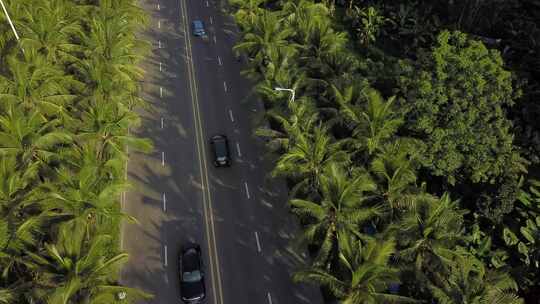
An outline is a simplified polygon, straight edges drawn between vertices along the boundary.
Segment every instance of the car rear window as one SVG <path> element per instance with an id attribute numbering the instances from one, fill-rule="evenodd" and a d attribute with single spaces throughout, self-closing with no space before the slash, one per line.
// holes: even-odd
<path id="1" fill-rule="evenodd" d="M 216 141 L 215 139 L 215 145 L 216 155 L 219 157 L 228 155 L 227 154 L 226 148 L 226 144 L 225 140 L 221 139 L 217 139 Z"/>

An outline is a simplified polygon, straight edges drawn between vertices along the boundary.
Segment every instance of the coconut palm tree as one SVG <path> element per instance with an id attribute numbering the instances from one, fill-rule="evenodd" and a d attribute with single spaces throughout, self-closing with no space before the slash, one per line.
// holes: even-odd
<path id="1" fill-rule="evenodd" d="M 100 227 L 103 221 L 112 221 L 117 222 L 121 217 L 135 222 L 135 219 L 126 214 L 116 210 L 115 205 L 122 192 L 128 188 L 128 184 L 121 179 L 111 179 L 101 171 L 99 167 L 91 164 L 81 164 L 82 166 L 75 171 L 66 167 L 62 167 L 58 169 L 57 181 L 53 183 L 42 183 L 41 188 L 48 193 L 44 199 L 43 204 L 48 210 L 55 211 L 62 215 L 68 215 L 74 219 L 70 221 L 85 222 L 86 224 L 88 238 L 90 238 L 93 232 L 100 231 Z"/>
<path id="2" fill-rule="evenodd" d="M 15 294 L 12 290 L 5 288 L 0 288 L 0 304 L 9 304 L 14 303 L 15 295 Z"/>
<path id="3" fill-rule="evenodd" d="M 276 52 L 271 54 L 269 63 L 262 74 L 252 68 L 249 68 L 243 71 L 243 74 L 259 82 L 255 85 L 255 91 L 263 97 L 265 101 L 268 101 L 271 105 L 276 106 L 286 107 L 286 103 L 279 102 L 286 99 L 280 97 L 280 94 L 276 94 L 275 87 L 290 88 L 299 91 L 304 84 L 305 80 L 305 75 L 295 64 L 295 54 L 294 49 L 288 48 L 281 48 Z"/>
<path id="4" fill-rule="evenodd" d="M 353 138 L 352 145 L 355 150 L 363 151 L 367 150 L 368 155 L 372 155 L 381 148 L 382 145 L 387 142 L 393 137 L 399 126 L 403 123 L 403 119 L 399 115 L 394 112 L 392 108 L 394 97 L 391 97 L 385 102 L 378 91 L 371 89 L 367 90 L 364 94 L 367 103 L 365 105 L 356 103 L 353 99 L 353 91 L 354 87 L 350 86 L 342 93 L 337 87 L 333 86 L 335 100 L 339 106 L 339 112 L 346 120 L 353 130 Z"/>
<path id="5" fill-rule="evenodd" d="M 395 242 L 391 240 L 382 240 L 370 239 L 363 244 L 350 235 L 342 234 L 339 241 L 340 247 L 339 261 L 341 271 L 330 272 L 325 269 L 316 267 L 298 272 L 294 276 L 294 280 L 312 283 L 318 283 L 326 287 L 344 304 L 368 304 L 391 303 L 418 303 L 419 301 L 406 297 L 390 294 L 387 290 L 391 284 L 399 283 L 399 269 L 392 266 L 389 262 L 391 256 L 395 250 Z"/>
<path id="6" fill-rule="evenodd" d="M 293 45 L 288 40 L 293 33 L 292 29 L 284 25 L 280 16 L 276 13 L 268 11 L 263 11 L 261 15 L 255 19 L 255 23 L 253 25 L 253 30 L 247 33 L 243 38 L 241 42 L 234 46 L 233 50 L 236 52 L 241 52 L 248 55 L 253 61 L 253 65 L 259 69 L 263 69 L 267 66 L 272 55 L 282 48 L 293 48 Z"/>
<path id="7" fill-rule="evenodd" d="M 60 119 L 52 119 L 48 120 L 37 110 L 24 111 L 19 107 L 12 107 L 10 111 L 0 116 L 0 154 L 5 156 L 10 155 L 16 157 L 19 165 L 23 167 L 32 167 L 35 163 L 39 164 L 39 169 L 48 166 L 51 162 L 60 160 L 60 156 L 57 152 L 57 146 L 68 144 L 72 142 L 72 134 L 66 131 L 57 129 L 60 123 Z"/>
<path id="8" fill-rule="evenodd" d="M 331 163 L 336 163 L 344 165 L 349 164 L 349 155 L 343 150 L 341 142 L 332 142 L 332 138 L 328 134 L 327 127 L 320 124 L 309 130 L 297 133 L 293 142 L 289 142 L 289 147 L 285 153 L 280 156 L 272 173 L 275 176 L 287 176 L 298 180 L 298 189 L 306 189 L 307 193 L 315 192 L 319 189 L 320 179 L 324 168 Z"/>
<path id="9" fill-rule="evenodd" d="M 134 34 L 129 31 L 131 25 L 120 18 L 108 18 L 105 16 L 98 16 L 91 19 L 92 30 L 82 38 L 84 46 L 89 50 L 86 54 L 87 58 L 91 58 L 94 60 L 84 59 L 80 65 L 88 64 L 88 62 L 95 64 L 99 62 L 106 65 L 106 70 L 115 76 L 114 82 L 122 84 L 126 88 L 134 85 L 134 81 L 142 77 L 144 71 L 134 64 L 143 58 L 141 55 L 132 51 L 140 49 L 143 50 L 148 48 L 149 44 L 141 40 L 135 39 Z M 93 80 L 92 78 L 87 80 Z"/>
<path id="10" fill-rule="evenodd" d="M 337 163 L 331 163 L 324 170 L 320 178 L 320 190 L 322 198 L 320 202 L 298 199 L 291 200 L 292 211 L 307 223 L 302 237 L 311 244 L 316 244 L 319 249 L 318 257 L 314 260 L 317 265 L 325 265 L 329 267 L 333 259 L 332 254 L 337 254 L 337 240 L 339 234 L 350 234 L 359 236 L 360 226 L 367 221 L 376 216 L 380 216 L 384 211 L 381 206 L 370 204 L 370 194 L 376 190 L 376 186 L 367 173 L 350 176 Z"/>
<path id="11" fill-rule="evenodd" d="M 250 0 L 246 1 L 240 0 L 230 0 L 229 2 L 233 7 L 237 9 L 234 15 L 235 20 L 239 25 L 242 32 L 250 32 L 253 25 L 262 13 L 264 9 L 260 7 L 267 1 L 263 0 Z"/>
<path id="12" fill-rule="evenodd" d="M 36 300 L 45 300 L 49 303 L 90 303 L 92 298 L 99 291 L 114 285 L 110 278 L 110 273 L 117 271 L 122 264 L 126 262 L 128 257 L 127 253 L 113 254 L 107 252 L 107 240 L 111 237 L 107 235 L 96 236 L 87 242 L 84 225 L 74 221 L 61 224 L 54 243 L 46 243 L 42 252 L 27 252 L 23 260 L 26 266 L 35 273 L 34 282 L 35 286 L 30 295 Z M 143 293 L 132 290 L 133 293 L 144 295 Z"/>
<path id="13" fill-rule="evenodd" d="M 406 266 L 414 272 L 417 282 L 427 282 L 437 276 L 447 274 L 450 269 L 450 265 L 455 253 L 455 246 L 464 242 L 463 216 L 466 212 L 460 209 L 457 201 L 452 201 L 449 194 L 445 193 L 442 197 L 438 198 L 427 196 L 416 201 L 414 208 L 410 209 L 403 215 L 401 220 L 395 227 L 394 234 L 398 240 L 399 248 L 399 257 Z"/>
<path id="14" fill-rule="evenodd" d="M 53 0 L 51 1 L 38 1 L 33 5 L 25 6 L 29 9 L 23 17 L 29 21 L 21 23 L 18 28 L 21 33 L 21 44 L 24 49 L 34 49 L 43 54 L 48 61 L 54 64 L 59 63 L 66 64 L 74 61 L 76 59 L 74 52 L 82 50 L 79 46 L 73 42 L 72 36 L 79 36 L 83 33 L 81 27 L 76 17 L 77 10 L 74 4 L 68 1 L 62 0 Z"/>
<path id="15" fill-rule="evenodd" d="M 382 146 L 371 162 L 369 168 L 376 178 L 382 200 L 388 204 L 391 217 L 395 209 L 402 209 L 413 208 L 417 200 L 422 199 L 426 196 L 425 183 L 418 186 L 416 182 L 417 180 L 416 170 L 417 166 L 417 155 L 420 151 L 416 149 L 417 141 L 406 138 L 400 138 Z"/>
<path id="16" fill-rule="evenodd" d="M 308 130 L 312 129 L 313 125 L 318 122 L 316 110 L 310 100 L 304 97 L 300 97 L 296 102 L 289 105 L 288 111 L 278 107 L 268 110 L 265 114 L 269 119 L 275 122 L 279 125 L 279 128 L 273 129 L 263 127 L 256 129 L 256 135 L 266 139 L 268 141 L 267 145 L 271 151 L 282 153 L 291 147 L 296 137 L 300 136 L 299 134 Z"/>
<path id="17" fill-rule="evenodd" d="M 448 277 L 443 278 L 436 284 L 430 284 L 429 288 L 437 302 L 441 304 L 481 304 L 485 303 L 500 304 L 521 304 L 525 302 L 514 293 L 518 290 L 517 285 L 508 273 L 499 270 L 487 269 L 483 263 L 468 253 L 461 251 L 454 258 L 454 262 Z"/>
<path id="18" fill-rule="evenodd" d="M 98 160 L 108 159 L 112 156 L 117 156 L 126 157 L 125 152 L 126 145 L 138 150 L 145 152 L 151 151 L 153 147 L 150 140 L 137 138 L 135 136 L 126 134 L 126 130 L 130 127 L 134 127 L 140 124 L 140 119 L 137 115 L 121 105 L 112 103 L 108 104 L 99 103 L 94 106 L 88 107 L 81 115 L 81 120 L 76 140 L 82 143 L 94 143 L 98 148 L 96 151 Z"/>
<path id="19" fill-rule="evenodd" d="M 4 75 L 0 75 L 0 95 L 6 102 L 1 105 L 0 108 L 6 109 L 7 105 L 20 105 L 29 110 L 37 110 L 42 116 L 54 118 L 73 102 L 75 95 L 70 93 L 70 89 L 74 89 L 83 85 L 71 76 L 67 75 L 57 66 L 50 64 L 47 60 L 45 56 L 39 54 L 35 48 L 27 47 L 24 53 L 24 61 L 14 56 L 7 57 L 7 65 L 9 72 L 9 77 Z"/>
<path id="20" fill-rule="evenodd" d="M 298 49 L 298 64 L 306 74 L 310 81 L 309 86 L 309 94 L 315 96 L 324 95 L 328 87 L 327 80 L 327 62 L 329 57 L 342 53 L 345 47 L 346 41 L 346 34 L 342 32 L 337 32 L 333 29 L 329 18 L 322 17 L 314 15 L 299 21 L 299 26 L 296 31 L 296 34 L 294 39 Z"/>
<path id="21" fill-rule="evenodd" d="M 12 36 L 0 34 L 1 57 L 0 78 L 0 195 L 0 303 L 54 303 L 93 304 L 116 303 L 116 292 L 127 291 L 128 299 L 134 301 L 145 295 L 135 290 L 117 285 L 113 279 L 127 254 L 118 253 L 112 237 L 108 236 L 115 221 L 123 216 L 118 210 L 118 193 L 126 186 L 123 182 L 123 152 L 125 143 L 148 148 L 150 143 L 126 135 L 127 127 L 138 121 L 131 107 L 141 100 L 137 95 L 141 86 L 136 83 L 143 73 L 136 65 L 146 44 L 136 38 L 136 31 L 145 19 L 145 13 L 130 0 L 74 1 L 57 0 L 47 1 L 26 0 L 9 2 L 8 8 L 21 35 L 22 53 Z"/>

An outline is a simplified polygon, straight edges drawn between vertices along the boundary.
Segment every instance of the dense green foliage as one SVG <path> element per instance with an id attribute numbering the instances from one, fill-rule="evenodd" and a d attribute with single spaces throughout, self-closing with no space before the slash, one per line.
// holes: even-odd
<path id="1" fill-rule="evenodd" d="M 234 50 L 246 55 L 249 63 L 243 73 L 255 82 L 257 96 L 264 102 L 271 128 L 260 128 L 256 134 L 267 138 L 269 151 L 278 155 L 273 175 L 286 177 L 290 186 L 290 208 L 299 218 L 304 230 L 299 239 L 308 245 L 312 257 L 295 276 L 297 280 L 319 284 L 328 299 L 337 299 L 346 304 L 423 302 L 428 303 L 532 303 L 539 298 L 540 184 L 533 179 L 537 177 L 538 124 L 531 114 L 537 112 L 533 96 L 537 96 L 538 76 L 529 68 L 539 63 L 530 55 L 539 51 L 533 43 L 523 43 L 523 38 L 540 41 L 537 24 L 540 8 L 534 1 L 484 1 L 480 2 L 420 1 L 399 4 L 394 1 L 283 1 L 231 0 L 232 11 L 243 37 Z M 295 89 L 296 100 L 290 102 L 288 93 L 274 91 L 274 86 Z M 500 30 L 505 43 L 489 37 Z"/>
<path id="2" fill-rule="evenodd" d="M 455 184 L 456 179 L 466 179 L 475 182 L 491 182 L 503 173 L 513 153 L 512 136 L 509 131 L 510 122 L 505 115 L 505 108 L 513 105 L 511 74 L 503 68 L 499 53 L 495 50 L 488 50 L 481 42 L 468 39 L 466 34 L 457 32 L 442 32 L 437 39 L 437 44 L 431 52 L 421 53 L 414 67 L 408 67 L 405 62 L 400 68 L 404 71 L 400 78 L 400 88 L 404 96 L 401 108 L 406 114 L 407 120 L 404 126 L 407 132 L 421 139 L 427 146 L 422 156 L 425 160 L 424 164 L 433 175 L 442 176 L 451 184 Z"/>
<path id="3" fill-rule="evenodd" d="M 129 303 L 149 296 L 139 291 L 118 284 L 118 272 L 129 256 L 119 249 L 120 221 L 129 217 L 120 211 L 120 195 L 127 187 L 125 179 L 126 144 L 148 152 L 152 147 L 150 141 L 129 136 L 128 128 L 137 124 L 139 119 L 133 108 L 142 103 L 137 82 L 143 73 L 136 66 L 147 45 L 134 36 L 147 17 L 131 0 L 117 1 L 22 0 L 18 1 L 4 1 L 21 37 L 20 43 L 16 41 L 2 12 L 0 16 L 0 267 L 0 303 L 66 303 L 81 304 L 118 303 L 117 292 L 126 292 Z"/>

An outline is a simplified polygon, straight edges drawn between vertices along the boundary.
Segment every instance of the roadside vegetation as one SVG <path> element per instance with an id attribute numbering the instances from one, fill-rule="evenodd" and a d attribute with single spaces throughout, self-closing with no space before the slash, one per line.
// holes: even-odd
<path id="1" fill-rule="evenodd" d="M 20 43 L 15 40 L 4 14 L 0 15 L 0 303 L 100 304 L 131 303 L 149 295 L 120 285 L 118 281 L 119 270 L 129 257 L 119 247 L 121 219 L 133 220 L 121 212 L 120 197 L 127 187 L 125 178 L 126 146 L 144 151 L 153 149 L 150 141 L 129 136 L 128 128 L 137 125 L 139 119 L 133 108 L 145 105 L 138 95 L 142 72 L 136 65 L 149 46 L 135 35 L 146 22 L 146 14 L 131 0 L 17 0 L 4 1 L 21 38 Z"/>
<path id="2" fill-rule="evenodd" d="M 320 285 L 326 298 L 347 304 L 414 303 L 536 303 L 540 297 L 540 194 L 539 170 L 540 134 L 538 99 L 540 75 L 540 4 L 535 0 L 486 1 L 388 1 L 230 0 L 233 15 L 241 31 L 241 38 L 234 50 L 244 55 L 249 63 L 243 73 L 256 84 L 256 96 L 265 103 L 270 128 L 260 128 L 256 134 L 268 139 L 268 148 L 277 158 L 273 175 L 287 178 L 290 191 L 289 208 L 297 215 L 304 232 L 297 239 L 309 248 L 311 259 L 294 276 L 295 280 Z M 287 91 L 275 91 L 275 87 L 294 89 L 296 98 L 292 102 Z"/>

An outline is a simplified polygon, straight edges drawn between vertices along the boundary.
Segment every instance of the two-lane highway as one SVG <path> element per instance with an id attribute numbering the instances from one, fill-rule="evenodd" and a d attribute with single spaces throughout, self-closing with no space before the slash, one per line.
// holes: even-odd
<path id="1" fill-rule="evenodd" d="M 260 141 L 253 137 L 253 112 L 263 111 L 257 103 L 245 101 L 250 89 L 247 81 L 240 76 L 240 63 L 236 61 L 231 51 L 236 30 L 230 18 L 222 15 L 217 3 L 213 1 L 146 0 L 141 5 L 152 17 L 151 25 L 144 37 L 154 44 L 152 55 L 142 65 L 146 72 L 143 87 L 144 98 L 151 104 L 150 108 L 141 112 L 143 123 L 134 133 L 154 140 L 156 149 L 153 155 L 130 154 L 127 177 L 135 187 L 124 196 L 124 210 L 139 220 L 139 225 L 125 225 L 123 231 L 123 248 L 132 256 L 122 275 L 122 281 L 129 286 L 141 288 L 156 296 L 148 303 L 178 303 L 180 298 L 178 276 L 178 252 L 181 244 L 189 240 L 200 243 L 205 253 L 206 280 L 208 291 L 207 303 L 223 304 L 284 303 L 322 303 L 318 290 L 292 283 L 291 273 L 298 265 L 298 255 L 289 248 L 291 238 L 297 229 L 293 217 L 287 212 L 285 186 L 266 178 L 271 168 L 271 162 L 263 157 L 265 153 Z M 207 138 L 216 133 L 226 134 L 230 140 L 233 163 L 231 168 L 213 168 Z M 208 40 L 190 36 L 191 20 L 204 20 L 208 34 Z"/>

